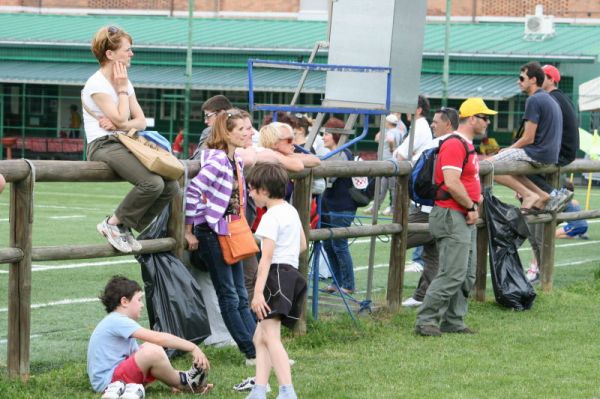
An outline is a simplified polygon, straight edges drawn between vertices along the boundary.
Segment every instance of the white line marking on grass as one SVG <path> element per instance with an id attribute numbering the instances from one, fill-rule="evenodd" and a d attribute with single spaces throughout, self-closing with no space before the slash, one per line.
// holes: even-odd
<path id="1" fill-rule="evenodd" d="M 32 271 L 38 271 L 59 270 L 81 268 L 90 267 L 107 266 L 123 264 L 140 264 L 134 259 L 126 259 L 122 260 L 105 261 L 93 262 L 87 262 L 67 264 L 57 265 L 48 265 L 32 264 Z"/>
<path id="2" fill-rule="evenodd" d="M 78 197 L 84 197 L 84 198 L 88 197 L 99 198 L 122 199 L 123 195 L 98 194 L 84 193 L 70 193 L 64 192 L 42 191 L 37 191 L 36 194 L 51 195 L 61 196 Z"/>
<path id="3" fill-rule="evenodd" d="M 30 334 L 30 339 L 33 339 L 41 337 L 41 334 L 32 334 L 31 336 Z M 0 345 L 2 345 L 7 344 L 8 340 L 6 339 L 0 339 Z"/>
<path id="4" fill-rule="evenodd" d="M 67 215 L 63 216 L 50 216 L 47 218 L 56 220 L 69 219 L 79 219 L 86 218 L 86 215 Z"/>
<path id="5" fill-rule="evenodd" d="M 36 203 L 35 207 L 37 208 L 41 208 L 62 209 L 76 210 L 93 211 L 97 211 L 99 212 L 104 210 L 100 208 L 79 207 L 64 206 L 52 205 L 37 205 Z"/>
<path id="6" fill-rule="evenodd" d="M 55 306 L 66 305 L 86 303 L 95 302 L 99 301 L 99 298 L 76 298 L 72 299 L 64 299 L 56 301 L 52 301 L 47 303 L 35 304 L 31 304 L 31 309 L 35 309 L 48 307 Z M 0 308 L 0 313 L 4 313 L 8 311 L 8 308 Z"/>
<path id="7" fill-rule="evenodd" d="M 10 220 L 7 218 L 0 218 L 0 221 L 4 222 L 8 222 Z"/>

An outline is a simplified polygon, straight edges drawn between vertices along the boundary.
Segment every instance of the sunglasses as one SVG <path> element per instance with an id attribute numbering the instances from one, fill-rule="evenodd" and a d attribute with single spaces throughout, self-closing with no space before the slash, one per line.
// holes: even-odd
<path id="1" fill-rule="evenodd" d="M 451 114 L 455 115 L 456 113 L 457 115 L 457 110 L 451 107 L 442 107 L 435 111 L 435 113 L 442 113 L 448 116 Z"/>
<path id="2" fill-rule="evenodd" d="M 217 114 L 216 110 L 215 112 L 205 113 L 204 118 L 204 120 L 207 120 L 213 116 Z"/>
<path id="3" fill-rule="evenodd" d="M 525 81 L 525 77 L 521 75 L 520 75 L 518 79 L 519 79 L 520 82 L 524 82 Z"/>
<path id="4" fill-rule="evenodd" d="M 488 116 L 486 115 L 473 115 L 473 116 L 486 122 L 489 122 L 490 120 Z"/>
<path id="5" fill-rule="evenodd" d="M 115 34 L 119 32 L 120 30 L 120 29 L 114 26 L 109 26 L 107 29 L 108 32 L 112 34 Z"/>
<path id="6" fill-rule="evenodd" d="M 280 141 L 284 141 L 288 143 L 286 144 L 292 144 L 294 139 L 292 138 L 294 137 L 288 137 L 284 138 L 279 138 Z"/>

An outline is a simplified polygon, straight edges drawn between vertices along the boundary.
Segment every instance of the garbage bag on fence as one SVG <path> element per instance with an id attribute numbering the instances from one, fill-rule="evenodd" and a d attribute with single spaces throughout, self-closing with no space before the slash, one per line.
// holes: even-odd
<path id="1" fill-rule="evenodd" d="M 518 310 L 525 310 L 530 309 L 536 296 L 535 290 L 527 279 L 519 256 L 518 249 L 526 239 L 530 240 L 535 256 L 539 263 L 539 246 L 534 236 L 529 229 L 525 219 L 518 208 L 504 203 L 494 196 L 489 186 L 484 191 L 484 206 L 486 218 L 486 223 L 489 237 L 490 267 L 491 278 L 496 301 L 501 305 Z"/>
<path id="2" fill-rule="evenodd" d="M 180 260 L 169 252 L 154 253 L 135 256 L 141 265 L 148 315 L 151 328 L 156 331 L 167 332 L 199 344 L 211 334 L 210 327 L 200 287 L 190 272 Z M 166 237 L 168 219 L 171 208 L 167 207 L 137 239 L 153 239 Z M 176 354 L 176 350 L 167 350 L 167 355 L 172 356 Z"/>

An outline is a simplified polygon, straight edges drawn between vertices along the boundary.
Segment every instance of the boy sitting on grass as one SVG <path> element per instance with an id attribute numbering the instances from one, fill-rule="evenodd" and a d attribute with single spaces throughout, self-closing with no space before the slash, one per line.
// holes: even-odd
<path id="1" fill-rule="evenodd" d="M 273 367 L 279 384 L 279 394 L 276 399 L 297 399 L 293 386 L 288 355 L 281 341 L 280 334 L 281 323 L 291 329 L 300 316 L 301 308 L 306 292 L 306 279 L 298 272 L 299 254 L 307 248 L 306 238 L 296 209 L 283 200 L 289 178 L 286 171 L 278 164 L 258 164 L 250 170 L 247 180 L 249 192 L 257 207 L 267 207 L 267 212 L 263 215 L 255 234 L 261 239 L 261 255 L 251 307 L 259 321 L 253 340 L 256 350 L 256 382 L 251 392 L 245 399 L 265 399 L 270 372 Z"/>
<path id="2" fill-rule="evenodd" d="M 212 388 L 212 384 L 205 384 L 209 362 L 198 346 L 191 342 L 167 333 L 154 331 L 142 327 L 137 323 L 144 305 L 142 301 L 143 291 L 138 283 L 123 276 L 114 276 L 108 282 L 100 298 L 108 314 L 96 327 L 91 336 L 88 347 L 87 360 L 87 370 L 93 390 L 103 393 L 102 399 L 140 399 L 145 397 L 144 386 L 156 380 L 164 382 L 175 390 L 198 393 L 204 393 Z M 193 361 L 192 368 L 184 373 L 173 369 L 163 347 L 175 349 L 191 353 Z M 146 342 L 139 347 L 136 339 Z"/>

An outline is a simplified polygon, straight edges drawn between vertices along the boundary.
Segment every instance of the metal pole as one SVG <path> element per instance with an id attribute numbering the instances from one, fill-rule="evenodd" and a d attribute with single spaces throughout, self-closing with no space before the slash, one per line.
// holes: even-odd
<path id="1" fill-rule="evenodd" d="M 4 132 L 4 85 L 0 84 L 0 160 L 5 158 L 4 157 L 4 148 L 3 144 Z"/>
<path id="2" fill-rule="evenodd" d="M 450 26 L 452 0 L 446 0 L 445 32 L 444 43 L 444 50 L 443 71 L 442 84 L 443 88 L 442 99 L 442 106 L 447 106 L 448 94 L 449 70 L 449 48 Z"/>
<path id="3" fill-rule="evenodd" d="M 193 19 L 193 15 L 195 7 L 195 0 L 188 0 L 188 38 L 186 58 L 186 74 L 184 108 L 184 131 L 183 154 L 189 154 L 189 124 L 191 95 L 192 75 L 192 39 Z"/>

